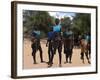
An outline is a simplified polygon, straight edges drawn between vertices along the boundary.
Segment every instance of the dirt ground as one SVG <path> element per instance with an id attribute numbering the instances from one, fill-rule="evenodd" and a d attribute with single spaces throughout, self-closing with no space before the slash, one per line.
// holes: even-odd
<path id="1" fill-rule="evenodd" d="M 49 66 L 45 63 L 41 63 L 40 61 L 39 50 L 36 54 L 36 58 L 37 64 L 33 64 L 32 52 L 31 45 L 31 41 L 28 39 L 24 39 L 24 45 L 23 52 L 24 50 L 23 57 L 23 69 L 27 69 L 38 68 L 46 68 Z M 66 63 L 65 65 L 64 61 L 65 63 L 65 56 L 62 49 L 62 67 L 76 67 L 81 66 L 79 67 L 84 66 L 90 66 L 90 63 L 89 65 L 86 59 L 86 56 L 85 59 L 85 64 L 83 64 L 81 59 L 80 58 L 80 49 L 75 49 L 74 47 L 73 52 L 72 59 L 72 63 L 70 64 L 71 63 Z M 46 47 L 46 40 L 41 40 L 41 44 L 43 52 L 43 58 L 46 63 L 48 60 L 48 47 Z M 58 65 L 59 61 L 58 53 L 57 51 L 54 57 L 53 64 L 52 68 L 53 67 L 59 67 L 59 63 Z"/>

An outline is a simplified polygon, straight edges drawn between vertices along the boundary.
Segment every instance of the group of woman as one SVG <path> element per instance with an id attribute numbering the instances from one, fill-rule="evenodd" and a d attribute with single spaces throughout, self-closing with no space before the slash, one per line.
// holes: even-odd
<path id="1" fill-rule="evenodd" d="M 74 42 L 74 37 L 73 32 L 69 29 L 67 29 L 62 32 L 61 29 L 61 25 L 59 23 L 59 19 L 56 19 L 55 22 L 55 26 L 52 27 L 48 33 L 48 37 L 46 45 L 48 48 L 48 60 L 47 65 L 48 63 L 48 67 L 51 67 L 53 63 L 54 55 L 56 54 L 56 50 L 58 50 L 59 60 L 59 65 L 61 68 L 62 64 L 61 66 L 62 62 L 61 64 L 62 60 L 62 48 L 64 45 L 64 52 L 66 59 L 65 63 L 72 63 L 72 57 Z M 40 38 L 39 37 L 35 32 L 32 36 L 32 40 L 31 38 L 32 43 L 31 48 L 32 46 L 32 53 L 34 64 L 36 64 L 36 53 L 38 49 L 40 52 L 40 56 L 41 62 L 45 62 L 43 61 L 42 50 L 40 42 Z M 88 55 L 88 51 L 89 49 L 87 47 L 91 48 L 89 47 L 91 46 L 87 46 L 90 44 L 86 43 L 85 39 L 81 38 L 80 42 L 81 46 L 81 58 L 83 61 L 84 64 L 84 54 L 85 52 L 88 62 L 89 63 L 90 63 Z"/>

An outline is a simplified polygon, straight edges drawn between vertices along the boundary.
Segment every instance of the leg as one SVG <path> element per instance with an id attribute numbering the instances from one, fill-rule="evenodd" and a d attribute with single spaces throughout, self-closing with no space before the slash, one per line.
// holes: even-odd
<path id="1" fill-rule="evenodd" d="M 55 53 L 51 54 L 49 63 L 48 64 L 49 66 L 47 67 L 51 67 L 53 63 L 54 54 Z"/>
<path id="2" fill-rule="evenodd" d="M 65 54 L 66 62 L 64 63 L 68 63 L 68 58 L 69 54 L 68 53 L 68 49 L 66 48 Z"/>
<path id="3" fill-rule="evenodd" d="M 53 53 L 56 54 L 56 49 L 58 48 L 54 47 L 53 49 Z"/>
<path id="4" fill-rule="evenodd" d="M 88 55 L 88 51 L 86 51 L 85 54 L 89 64 L 90 64 L 89 58 Z"/>
<path id="5" fill-rule="evenodd" d="M 84 57 L 85 49 L 82 45 L 81 48 L 81 58 L 84 64 Z"/>
<path id="6" fill-rule="evenodd" d="M 88 51 L 89 55 L 89 58 L 91 58 L 91 50 L 90 46 Z"/>
<path id="7" fill-rule="evenodd" d="M 31 44 L 32 51 L 33 63 L 36 64 L 36 44 L 34 43 Z"/>
<path id="8" fill-rule="evenodd" d="M 59 58 L 59 65 L 61 68 L 61 61 L 62 57 L 61 53 L 62 51 L 62 47 L 60 47 L 58 48 Z"/>
<path id="9" fill-rule="evenodd" d="M 40 45 L 39 48 L 38 48 L 40 53 L 40 57 L 42 63 L 43 61 L 42 49 Z"/>
<path id="10" fill-rule="evenodd" d="M 50 62 L 50 47 L 48 47 L 48 58 L 49 58 L 48 62 Z"/>
<path id="11" fill-rule="evenodd" d="M 48 64 L 49 66 L 47 67 L 51 67 L 53 62 L 54 54 L 56 52 L 56 48 L 54 49 L 52 48 L 50 56 L 50 62 Z"/>
<path id="12" fill-rule="evenodd" d="M 64 53 L 66 53 L 66 47 L 64 43 Z"/>
<path id="13" fill-rule="evenodd" d="M 84 54 L 85 53 L 81 52 L 81 58 L 83 61 L 84 64 Z"/>
<path id="14" fill-rule="evenodd" d="M 69 52 L 67 48 L 66 52 L 65 56 L 66 54 L 66 62 L 64 63 L 68 63 Z"/>
<path id="15" fill-rule="evenodd" d="M 32 52 L 33 59 L 33 63 L 36 64 L 36 52 L 35 48 Z"/>
<path id="16" fill-rule="evenodd" d="M 49 64 L 50 63 L 50 59 L 53 53 L 53 50 L 51 46 L 49 46 L 48 49 L 48 57 L 49 59 L 47 63 Z M 53 62 L 52 61 L 52 63 L 53 63 Z"/>
<path id="17" fill-rule="evenodd" d="M 89 58 L 91 58 L 91 52 L 89 48 Z"/>
<path id="18" fill-rule="evenodd" d="M 91 44 L 89 40 L 88 45 L 88 50 L 89 58 L 91 58 Z"/>
<path id="19" fill-rule="evenodd" d="M 72 56 L 72 49 L 70 49 L 69 59 L 69 63 L 73 63 L 71 62 Z"/>
<path id="20" fill-rule="evenodd" d="M 68 63 L 68 53 L 64 54 L 66 55 L 66 62 L 64 63 Z"/>

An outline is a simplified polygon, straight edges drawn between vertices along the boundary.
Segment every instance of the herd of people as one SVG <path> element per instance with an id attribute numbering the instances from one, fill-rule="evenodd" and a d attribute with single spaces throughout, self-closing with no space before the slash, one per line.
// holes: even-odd
<path id="1" fill-rule="evenodd" d="M 85 54 L 89 64 L 90 64 L 90 57 L 91 49 L 90 51 L 91 47 L 90 49 L 91 45 L 90 34 L 86 34 L 79 36 L 78 40 L 76 37 L 77 41 L 75 39 L 74 33 L 72 32 L 70 28 L 66 29 L 62 31 L 61 26 L 59 23 L 59 19 L 56 19 L 55 22 L 55 26 L 51 27 L 50 30 L 47 35 L 47 40 L 46 47 L 48 47 L 48 63 L 47 61 L 48 67 L 51 67 L 53 64 L 54 55 L 56 54 L 56 50 L 58 51 L 59 59 L 59 65 L 61 68 L 62 64 L 62 48 L 64 48 L 63 54 L 64 52 L 65 56 L 65 63 L 72 63 L 72 59 L 73 49 L 75 44 L 80 44 L 78 45 L 81 49 L 80 58 L 81 58 L 83 63 L 84 63 L 84 54 Z M 31 46 L 32 50 L 33 62 L 34 64 L 38 63 L 36 61 L 36 54 L 39 49 L 40 55 L 41 64 L 43 61 L 44 63 L 43 57 L 43 53 L 40 41 L 40 31 L 36 30 L 37 31 L 33 31 L 31 37 L 31 42 L 32 42 Z"/>

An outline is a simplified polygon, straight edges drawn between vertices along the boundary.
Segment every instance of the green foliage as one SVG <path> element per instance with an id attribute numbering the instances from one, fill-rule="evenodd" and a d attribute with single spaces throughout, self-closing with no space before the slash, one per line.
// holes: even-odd
<path id="1" fill-rule="evenodd" d="M 71 22 L 72 22 L 70 18 L 69 17 L 65 17 L 61 19 L 61 25 L 64 30 L 65 30 L 71 27 Z"/>
<path id="2" fill-rule="evenodd" d="M 25 25 L 23 25 L 25 28 L 25 32 L 28 32 L 30 34 L 32 31 L 33 30 L 37 28 L 38 29 L 41 31 L 44 31 L 42 32 L 47 33 L 49 30 L 50 26 L 53 26 L 54 24 L 54 18 L 50 16 L 48 12 L 44 11 L 32 11 L 27 10 L 23 11 L 23 19 L 24 17 L 23 24 Z"/>
<path id="3" fill-rule="evenodd" d="M 30 35 L 33 30 L 36 29 L 40 30 L 41 32 L 41 37 L 45 37 L 46 36 L 48 31 L 50 30 L 51 26 L 54 26 L 55 24 L 55 17 L 51 16 L 50 15 L 47 11 L 35 11 L 27 10 L 23 10 L 23 30 L 25 34 Z M 70 17 L 65 17 L 61 19 L 61 22 L 62 30 L 66 30 L 66 29 L 70 28 L 72 29 L 74 33 L 78 33 L 82 34 L 86 32 L 90 32 L 91 24 L 91 20 L 90 22 L 91 18 L 91 15 L 86 13 L 76 13 L 74 17 L 73 18 L 73 19 L 68 18 Z"/>
<path id="4" fill-rule="evenodd" d="M 88 32 L 90 32 L 91 27 L 90 23 L 91 24 L 90 20 L 92 19 L 90 19 L 91 15 L 89 14 L 87 14 L 83 13 L 85 14 L 80 13 L 76 13 L 76 15 L 73 20 L 73 26 L 72 24 L 74 32 L 79 32 L 81 34 Z"/>

